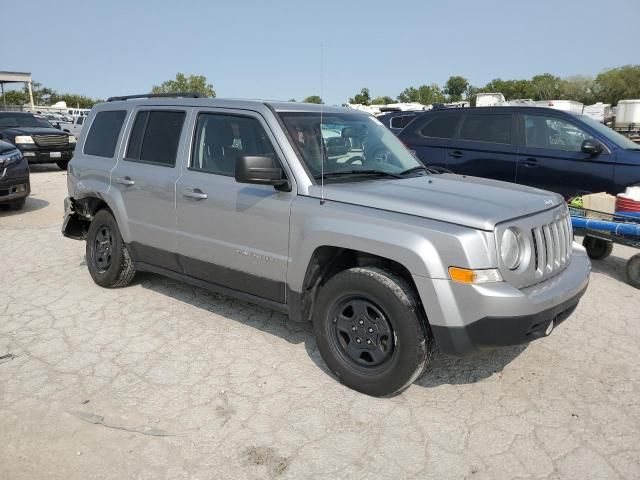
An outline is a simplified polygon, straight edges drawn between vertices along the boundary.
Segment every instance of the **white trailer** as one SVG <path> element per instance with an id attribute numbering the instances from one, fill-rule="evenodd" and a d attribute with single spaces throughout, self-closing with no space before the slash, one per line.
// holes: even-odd
<path id="1" fill-rule="evenodd" d="M 497 106 L 504 105 L 506 102 L 504 95 L 501 93 L 478 93 L 476 96 L 476 107 L 480 107 Z"/>
<path id="2" fill-rule="evenodd" d="M 631 99 L 627 100 L 620 100 L 617 105 L 615 121 L 615 128 L 618 129 L 632 131 L 636 131 L 640 130 L 640 99 Z"/>
<path id="3" fill-rule="evenodd" d="M 542 107 L 546 107 L 576 113 L 583 113 L 584 105 L 580 102 L 575 101 L 571 100 L 543 100 L 541 101 L 537 101 L 535 105 Z"/>
<path id="4" fill-rule="evenodd" d="M 583 114 L 603 124 L 611 120 L 612 116 L 612 110 L 610 104 L 606 104 L 602 102 L 598 102 L 592 105 L 584 106 L 583 110 Z"/>

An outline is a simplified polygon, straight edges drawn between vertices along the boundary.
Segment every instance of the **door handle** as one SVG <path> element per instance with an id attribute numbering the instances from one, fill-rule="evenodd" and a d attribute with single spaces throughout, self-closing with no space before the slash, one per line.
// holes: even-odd
<path id="1" fill-rule="evenodd" d="M 533 158 L 528 158 L 523 162 L 523 166 L 528 167 L 537 167 L 537 159 Z"/>
<path id="2" fill-rule="evenodd" d="M 127 176 L 123 177 L 120 177 L 116 178 L 116 182 L 123 185 L 128 186 L 134 185 L 135 183 L 136 182 L 129 177 Z"/>
<path id="3" fill-rule="evenodd" d="M 184 197 L 192 198 L 200 200 L 207 199 L 208 195 L 200 190 L 200 189 L 195 188 L 197 189 L 187 189 L 182 192 Z"/>
<path id="4" fill-rule="evenodd" d="M 450 153 L 449 152 L 449 156 L 456 158 L 460 158 L 464 156 L 465 155 L 461 152 L 456 150 Z"/>

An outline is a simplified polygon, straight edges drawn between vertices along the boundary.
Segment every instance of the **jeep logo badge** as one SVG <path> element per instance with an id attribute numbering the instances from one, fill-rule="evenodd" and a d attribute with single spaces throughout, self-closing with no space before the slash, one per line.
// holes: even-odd
<path id="1" fill-rule="evenodd" d="M 545 206 L 552 206 L 553 204 L 553 200 L 549 199 L 544 200 Z"/>

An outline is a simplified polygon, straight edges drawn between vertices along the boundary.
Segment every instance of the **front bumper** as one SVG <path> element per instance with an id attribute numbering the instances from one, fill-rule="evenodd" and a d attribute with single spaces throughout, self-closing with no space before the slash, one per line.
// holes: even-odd
<path id="1" fill-rule="evenodd" d="M 19 144 L 17 146 L 29 163 L 52 163 L 60 161 L 67 161 L 72 158 L 75 147 L 73 144 L 56 147 L 55 146 L 47 147 L 30 144 Z M 60 157 L 55 155 L 59 153 Z"/>
<path id="2" fill-rule="evenodd" d="M 590 262 L 583 248 L 574 242 L 571 260 L 567 268 L 557 275 L 542 283 L 519 290 L 505 282 L 490 283 L 478 285 L 467 285 L 447 280 L 427 279 L 423 277 L 414 276 L 435 339 L 440 349 L 445 353 L 462 356 L 482 348 L 522 344 L 544 336 L 553 320 L 554 327 L 570 316 L 587 288 L 589 279 Z"/>
<path id="3" fill-rule="evenodd" d="M 10 203 L 14 201 L 19 200 L 28 196 L 30 192 L 30 186 L 29 171 L 27 163 L 22 159 L 20 163 L 4 168 L 0 168 L 0 204 Z"/>

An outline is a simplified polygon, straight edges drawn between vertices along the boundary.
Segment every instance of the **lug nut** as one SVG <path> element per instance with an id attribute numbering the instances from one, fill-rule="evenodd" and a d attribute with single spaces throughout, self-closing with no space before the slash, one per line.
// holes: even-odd
<path id="1" fill-rule="evenodd" d="M 369 326 L 368 331 L 369 333 L 373 333 L 373 329 L 370 327 Z"/>
<path id="2" fill-rule="evenodd" d="M 370 344 L 372 343 L 370 339 L 368 339 L 367 342 L 368 345 L 372 345 Z"/>
<path id="3" fill-rule="evenodd" d="M 358 323 L 361 325 L 365 324 L 364 323 L 364 322 L 361 318 Z"/>
<path id="4" fill-rule="evenodd" d="M 359 338 L 357 338 L 356 341 L 357 343 L 361 343 L 361 339 Z"/>
<path id="5" fill-rule="evenodd" d="M 352 326 L 351 330 L 355 332 L 357 330 L 355 326 Z"/>

